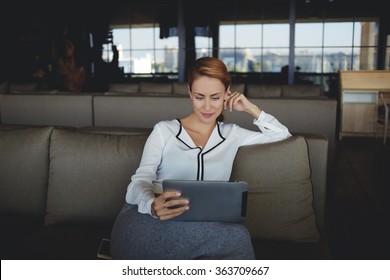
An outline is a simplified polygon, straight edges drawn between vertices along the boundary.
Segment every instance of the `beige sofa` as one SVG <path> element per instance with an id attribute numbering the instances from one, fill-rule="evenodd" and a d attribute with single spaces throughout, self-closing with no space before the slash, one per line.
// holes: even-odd
<path id="1" fill-rule="evenodd" d="M 146 96 L 144 95 L 159 96 L 188 96 L 188 84 L 184 82 L 158 83 L 150 82 L 135 82 L 131 83 L 113 83 L 109 84 L 108 89 L 103 95 L 139 95 Z M 239 84 L 232 84 L 231 89 L 233 91 L 245 92 L 245 86 L 244 82 Z"/>
<path id="2" fill-rule="evenodd" d="M 251 98 L 327 98 L 324 94 L 324 89 L 322 85 L 281 85 L 255 84 L 233 83 L 230 88 L 232 92 L 237 91 L 242 93 Z M 179 96 L 186 96 L 188 93 L 188 84 L 183 82 L 160 83 L 146 82 L 129 82 L 127 83 L 111 83 L 104 95 L 133 95 L 172 96 L 170 95 Z"/>
<path id="3" fill-rule="evenodd" d="M 154 95 L 97 95 L 93 93 L 85 93 L 83 94 L 8 94 L 0 95 L 0 117 L 1 125 L 48 125 L 57 126 L 84 127 L 97 130 L 108 130 L 113 131 L 118 128 L 122 129 L 127 128 L 132 130 L 136 128 L 140 130 L 150 130 L 158 121 L 179 118 L 189 113 L 192 107 L 187 94 L 162 96 Z M 249 98 L 258 106 L 276 117 L 289 128 L 293 134 L 300 135 L 311 133 L 324 135 L 329 140 L 329 163 L 333 161 L 336 144 L 336 131 L 337 101 L 333 99 L 317 98 Z M 225 112 L 226 122 L 233 122 L 245 128 L 256 130 L 251 118 L 245 114 Z"/>
<path id="4" fill-rule="evenodd" d="M 125 192 L 131 176 L 137 168 L 148 133 L 129 133 L 125 129 L 121 134 L 118 129 L 115 134 L 89 132 L 75 128 L 34 127 L 29 128 L 5 126 L 0 131 L 0 197 L 1 259 L 96 259 L 98 248 L 102 238 L 110 238 L 110 233 L 114 220 L 124 203 Z M 294 136 L 286 140 L 270 144 L 241 147 L 233 165 L 232 180 L 245 180 L 250 184 L 246 224 L 251 233 L 257 259 L 331 259 L 325 223 L 327 152 L 327 139 L 320 135 Z"/>
<path id="5" fill-rule="evenodd" d="M 324 95 L 324 89 L 322 85 L 299 85 L 301 84 L 293 85 L 272 85 L 250 84 L 246 84 L 246 95 L 250 98 L 327 98 Z"/>
<path id="6" fill-rule="evenodd" d="M 324 94 L 324 89 L 322 85 L 314 85 L 308 84 L 303 85 L 297 84 L 298 85 L 266 84 L 256 84 L 234 83 L 231 86 L 231 91 L 237 91 L 242 93 L 251 98 L 327 98 Z M 143 96 L 147 95 L 156 96 L 186 96 L 188 93 L 188 85 L 184 82 L 167 82 L 163 83 L 147 82 L 125 82 L 121 83 L 110 83 L 108 86 L 108 90 L 104 92 L 95 92 L 94 95 L 139 95 Z M 4 82 L 0 84 L 0 94 L 69 94 L 69 92 L 64 92 L 57 89 L 45 90 L 40 90 L 38 84 L 33 82 L 29 83 L 12 83 Z M 73 92 L 70 94 L 78 94 L 77 92 Z"/>

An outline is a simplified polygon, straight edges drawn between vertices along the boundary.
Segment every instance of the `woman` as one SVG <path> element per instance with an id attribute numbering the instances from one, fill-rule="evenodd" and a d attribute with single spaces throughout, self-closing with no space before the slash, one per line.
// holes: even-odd
<path id="1" fill-rule="evenodd" d="M 195 259 L 204 258 L 227 259 L 254 259 L 254 253 L 248 231 L 243 225 L 213 222 L 182 222 L 169 220 L 182 214 L 191 207 L 188 200 L 180 199 L 180 193 L 172 192 L 165 192 L 160 195 L 155 195 L 153 181 L 165 179 L 208 180 L 229 180 L 234 159 L 239 147 L 245 145 L 274 142 L 287 138 L 291 135 L 286 127 L 281 124 L 272 116 L 266 113 L 252 103 L 242 93 L 230 92 L 231 80 L 224 63 L 217 58 L 205 57 L 197 60 L 188 75 L 189 95 L 194 111 L 181 119 L 160 122 L 156 124 L 145 145 L 140 165 L 136 172 L 132 177 L 126 195 L 126 204 L 118 216 L 113 228 L 111 239 L 111 252 L 114 259 Z M 223 124 L 223 110 L 246 112 L 254 118 L 254 124 L 260 128 L 259 132 L 244 129 L 234 124 Z M 181 207 L 169 207 L 177 205 Z"/>

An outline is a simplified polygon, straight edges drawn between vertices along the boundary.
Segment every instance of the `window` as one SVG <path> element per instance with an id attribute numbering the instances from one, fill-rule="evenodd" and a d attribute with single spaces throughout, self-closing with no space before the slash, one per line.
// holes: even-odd
<path id="1" fill-rule="evenodd" d="M 239 72 L 279 72 L 288 59 L 289 42 L 288 38 L 289 34 L 288 24 L 226 24 L 220 25 L 219 35 L 220 49 L 219 56 L 228 66 L 228 71 Z M 278 34 L 277 38 L 274 34 Z"/>
<path id="2" fill-rule="evenodd" d="M 314 23 L 297 23 L 295 41 L 295 60 L 296 66 L 301 72 L 318 73 L 334 73 L 340 70 L 371 70 L 376 68 L 377 30 L 377 23 L 373 21 L 360 22 L 336 22 Z M 220 25 L 220 57 L 229 66 L 229 71 L 240 72 L 280 72 L 283 66 L 288 65 L 289 49 L 289 24 L 232 24 Z"/>
<path id="3" fill-rule="evenodd" d="M 213 38 L 210 33 L 209 26 L 195 27 L 195 54 L 196 58 L 213 55 L 214 40 L 218 40 L 217 50 L 219 58 L 225 62 L 229 71 L 239 74 L 252 73 L 282 73 L 289 64 L 290 55 L 294 55 L 295 69 L 307 77 L 312 76 L 307 82 L 322 83 L 326 85 L 327 81 L 317 80 L 313 76 L 333 74 L 341 70 L 372 70 L 377 69 L 378 44 L 378 22 L 374 19 L 359 20 L 354 18 L 338 19 L 329 19 L 307 18 L 297 19 L 295 30 L 294 54 L 290 54 L 290 26 L 286 20 L 268 20 L 265 12 L 255 11 L 247 18 L 242 14 L 234 20 L 225 19 L 218 22 L 218 38 Z M 176 78 L 178 71 L 178 41 L 177 32 L 168 32 L 164 28 L 164 33 L 169 34 L 167 38 L 160 39 L 160 26 L 156 23 L 136 23 L 124 27 L 123 23 L 120 27 L 112 26 L 112 41 L 104 46 L 103 59 L 108 62 L 112 59 L 111 45 L 116 45 L 119 51 L 119 65 L 125 74 L 130 74 L 134 76 L 144 76 L 160 74 L 171 75 Z M 390 69 L 389 56 L 389 46 L 386 50 L 386 69 Z"/>
<path id="4" fill-rule="evenodd" d="M 212 56 L 212 38 L 204 36 L 195 36 L 195 42 L 196 54 L 196 58 L 198 58 L 208 56 Z"/>
<path id="5" fill-rule="evenodd" d="M 299 67 L 301 72 L 324 73 L 335 73 L 341 70 L 372 70 L 376 68 L 377 36 L 377 23 L 373 21 L 361 22 L 335 22 L 313 23 L 296 23 L 295 54 L 296 66 Z"/>
<path id="6" fill-rule="evenodd" d="M 113 36 L 112 42 L 103 46 L 103 59 L 109 62 L 112 58 L 111 46 L 112 44 L 117 46 L 119 53 L 119 67 L 123 68 L 123 73 L 144 76 L 148 74 L 159 73 L 177 73 L 178 69 L 178 36 L 160 39 L 160 31 L 159 27 L 138 27 L 134 26 L 130 28 L 113 28 L 112 32 Z"/>

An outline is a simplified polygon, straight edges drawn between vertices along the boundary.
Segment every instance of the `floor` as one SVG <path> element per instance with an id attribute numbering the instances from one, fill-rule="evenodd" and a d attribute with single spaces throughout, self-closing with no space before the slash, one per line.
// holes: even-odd
<path id="1" fill-rule="evenodd" d="M 330 239 L 333 259 L 390 259 L 390 141 L 390 137 L 385 146 L 382 139 L 355 137 L 345 137 L 338 143 L 334 163 L 329 169 L 327 200 L 327 221 L 328 235 Z"/>

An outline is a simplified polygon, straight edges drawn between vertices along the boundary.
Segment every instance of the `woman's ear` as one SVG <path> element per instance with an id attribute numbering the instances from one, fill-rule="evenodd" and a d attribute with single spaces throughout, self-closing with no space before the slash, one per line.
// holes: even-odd
<path id="1" fill-rule="evenodd" d="M 230 88 L 230 84 L 224 94 L 224 98 L 225 100 L 228 96 L 230 92 L 231 94 Z"/>

